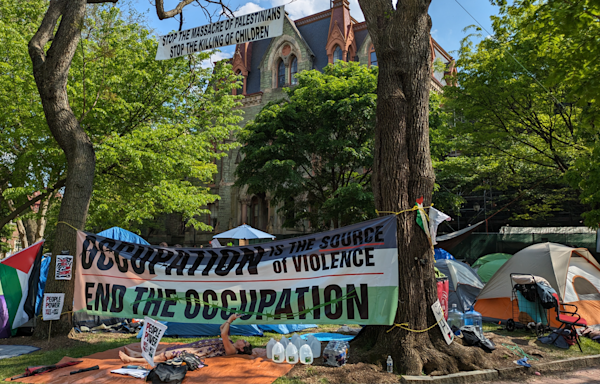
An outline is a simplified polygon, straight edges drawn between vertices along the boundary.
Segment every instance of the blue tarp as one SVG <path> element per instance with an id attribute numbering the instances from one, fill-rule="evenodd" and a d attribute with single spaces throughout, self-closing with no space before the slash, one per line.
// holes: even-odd
<path id="1" fill-rule="evenodd" d="M 444 259 L 455 260 L 455 259 L 450 253 L 443 249 L 439 248 L 435 248 L 434 251 L 434 256 L 435 260 L 442 260 Z"/>
<path id="2" fill-rule="evenodd" d="M 310 335 L 313 335 L 317 340 L 322 341 L 328 341 L 335 340 L 344 341 L 348 341 L 352 340 L 355 336 L 356 335 L 348 335 L 333 333 L 308 333 L 306 334 L 300 335 L 301 338 L 306 340 Z"/>
<path id="3" fill-rule="evenodd" d="M 51 259 L 51 255 L 44 255 L 41 260 L 40 273 L 38 284 L 38 289 L 36 299 L 36 303 L 35 310 L 37 316 L 41 313 L 41 307 L 43 300 L 43 296 L 45 289 L 46 282 Z"/>
<path id="4" fill-rule="evenodd" d="M 150 245 L 146 240 L 136 234 L 124 229 L 117 227 L 113 227 L 98 233 L 97 235 L 117 240 L 133 243 L 139 244 Z"/>
<path id="5" fill-rule="evenodd" d="M 189 337 L 220 336 L 220 324 L 201 324 L 187 323 L 165 322 L 160 323 L 167 325 L 167 329 L 164 335 L 166 337 L 180 337 L 184 338 Z M 232 324 L 230 327 L 230 335 L 251 336 L 263 336 L 262 330 L 256 325 L 238 325 Z M 137 338 L 141 338 L 141 331 L 137 334 Z"/>
<path id="6" fill-rule="evenodd" d="M 282 334 L 287 334 L 303 330 L 309 328 L 314 328 L 318 326 L 315 324 L 291 324 L 269 325 L 264 325 L 262 324 L 257 326 L 263 331 L 276 332 Z"/>

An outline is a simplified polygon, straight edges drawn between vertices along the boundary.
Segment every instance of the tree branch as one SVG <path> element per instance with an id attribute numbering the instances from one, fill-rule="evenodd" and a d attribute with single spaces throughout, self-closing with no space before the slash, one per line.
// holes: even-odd
<path id="1" fill-rule="evenodd" d="M 57 190 L 65 186 L 66 179 L 61 179 L 55 183 L 52 187 L 48 188 L 47 191 L 35 197 L 16 208 L 8 215 L 0 219 L 0 229 L 2 228 L 12 220 L 16 218 L 17 216 L 37 202 L 43 199 Z"/>

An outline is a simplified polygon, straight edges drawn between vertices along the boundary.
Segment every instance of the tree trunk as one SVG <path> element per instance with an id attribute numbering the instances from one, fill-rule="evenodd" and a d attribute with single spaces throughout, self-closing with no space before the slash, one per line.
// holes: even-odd
<path id="1" fill-rule="evenodd" d="M 29 245 L 27 234 L 27 231 L 24 224 L 23 224 L 23 219 L 19 218 L 15 220 L 20 242 L 21 242 L 21 246 L 23 249 L 28 247 Z M 13 212 L 15 211 L 14 204 L 12 200 L 7 200 L 7 204 L 10 211 Z"/>
<path id="2" fill-rule="evenodd" d="M 58 226 L 52 254 L 56 255 L 67 249 L 73 255 L 76 248 L 76 229 L 84 228 L 92 193 L 95 168 L 95 153 L 89 137 L 81 127 L 70 107 L 66 88 L 70 65 L 80 39 L 80 33 L 84 20 L 86 0 L 54 0 L 49 2 L 48 9 L 38 30 L 29 43 L 29 53 L 32 60 L 34 75 L 50 131 L 64 152 L 67 160 L 67 176 L 64 193 L 58 219 Z M 74 280 L 66 281 L 54 281 L 55 263 L 53 259 L 50 266 L 46 288 L 47 293 L 65 292 L 63 312 L 72 312 L 74 287 Z M 62 315 L 60 321 L 53 321 L 52 334 L 68 334 L 72 327 L 72 313 Z M 43 338 L 48 337 L 48 322 L 40 322 L 35 331 L 35 336 Z M 51 45 L 46 51 L 45 47 L 51 40 Z"/>
<path id="3" fill-rule="evenodd" d="M 34 242 L 37 242 L 43 239 L 47 223 L 47 215 L 49 207 L 53 196 L 51 195 L 46 198 L 47 199 L 43 199 L 38 212 L 38 216 L 36 224 L 36 229 L 34 233 Z"/>
<path id="4" fill-rule="evenodd" d="M 429 140 L 428 104 L 432 72 L 432 53 L 430 43 L 431 20 L 428 14 L 430 0 L 399 0 L 395 10 L 390 0 L 359 0 L 375 50 L 379 66 L 376 135 L 372 186 L 378 211 L 398 211 L 410 209 L 419 197 L 424 196 L 424 206 L 430 205 L 435 178 L 430 157 Z M 371 360 L 383 363 L 390 354 L 399 373 L 412 375 L 453 373 L 462 370 L 478 369 L 487 363 L 478 349 L 462 347 L 457 341 L 447 346 L 438 327 L 422 333 L 406 331 L 397 327 L 388 333 L 390 326 L 367 326 L 352 344 L 359 349 L 369 349 Z M 395 323 L 409 323 L 408 329 L 423 330 L 436 323 L 430 306 L 437 300 L 433 252 L 424 231 L 416 224 L 416 211 L 398 214 L 399 294 L 399 304 Z"/>

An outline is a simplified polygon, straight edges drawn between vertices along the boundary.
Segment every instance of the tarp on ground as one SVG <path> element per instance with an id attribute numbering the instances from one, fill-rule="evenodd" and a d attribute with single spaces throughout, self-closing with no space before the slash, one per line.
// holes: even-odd
<path id="1" fill-rule="evenodd" d="M 16 333 L 17 328 L 26 323 L 35 316 L 38 285 L 41 266 L 42 252 L 44 241 L 42 240 L 21 251 L 18 252 L 0 261 L 0 338 L 7 338 Z"/>
<path id="2" fill-rule="evenodd" d="M 78 232 L 76 265 L 74 311 L 95 315 L 131 318 L 151 317 L 156 320 L 182 323 L 221 324 L 233 313 L 243 313 L 237 324 L 344 324 L 389 325 L 393 323 L 398 303 L 398 254 L 396 238 L 396 216 L 390 215 L 330 231 L 266 243 L 235 247 L 213 248 L 172 248 L 128 243 L 103 237 L 90 233 Z"/>
<path id="3" fill-rule="evenodd" d="M 449 278 L 449 309 L 452 309 L 452 304 L 456 304 L 458 309 L 464 313 L 474 304 L 476 299 L 484 285 L 477 274 L 467 264 L 454 260 L 436 260 L 435 266 Z"/>
<path id="4" fill-rule="evenodd" d="M 164 334 L 165 337 L 176 337 L 187 338 L 213 336 L 220 336 L 220 325 L 216 324 L 195 324 L 185 323 L 161 322 L 168 327 Z M 249 336 L 263 336 L 262 330 L 256 325 L 250 325 L 230 324 L 230 335 Z M 137 338 L 141 338 L 142 329 L 137 333 Z"/>
<path id="5" fill-rule="evenodd" d="M 318 326 L 315 324 L 262 324 L 258 326 L 262 331 L 272 332 L 276 332 L 282 334 L 287 334 L 295 332 L 305 330 L 303 329 L 314 328 Z"/>

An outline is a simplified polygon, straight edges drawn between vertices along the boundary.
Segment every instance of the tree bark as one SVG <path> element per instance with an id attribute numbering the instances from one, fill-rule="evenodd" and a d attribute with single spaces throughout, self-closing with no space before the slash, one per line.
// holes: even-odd
<path id="1" fill-rule="evenodd" d="M 431 20 L 428 14 L 430 0 L 399 0 L 395 10 L 390 0 L 359 0 L 376 53 L 379 66 L 376 134 L 374 160 L 373 188 L 376 206 L 379 211 L 397 212 L 411 208 L 419 197 L 424 196 L 424 206 L 430 205 L 435 178 L 430 157 L 429 140 L 429 96 L 432 72 L 432 55 L 430 43 Z M 352 344 L 360 349 L 369 349 L 372 360 L 384 363 L 387 356 L 391 355 L 398 373 L 413 375 L 453 373 L 462 370 L 473 370 L 488 365 L 480 351 L 462 346 L 455 342 L 448 347 L 438 327 L 422 333 L 406 331 L 397 327 L 388 333 L 389 326 L 366 326 Z M 398 214 L 399 294 L 399 304 L 395 323 L 409 323 L 408 329 L 423 330 L 436 323 L 430 307 L 437 299 L 433 252 L 424 231 L 416 224 L 416 211 Z"/>
<path id="2" fill-rule="evenodd" d="M 70 107 L 66 88 L 70 65 L 80 39 L 80 32 L 84 21 L 86 0 L 54 0 L 49 2 L 48 9 L 38 30 L 29 43 L 29 52 L 33 65 L 34 76 L 40 95 L 49 129 L 64 152 L 67 160 L 67 175 L 64 194 L 58 219 L 58 227 L 52 255 L 56 255 L 65 249 L 74 254 L 76 247 L 76 232 L 74 228 L 83 229 L 85 224 L 92 192 L 95 169 L 95 153 L 90 139 L 79 123 Z M 51 262 L 46 292 L 65 292 L 63 312 L 70 312 L 72 308 L 74 288 L 74 279 L 67 281 L 57 281 L 53 279 L 56 262 Z M 66 313 L 59 321 L 55 321 L 52 327 L 52 334 L 68 334 L 72 327 L 71 314 Z M 39 322 L 34 335 L 40 337 L 48 337 L 48 322 Z M 45 47 L 50 41 L 52 43 L 46 51 Z"/>

